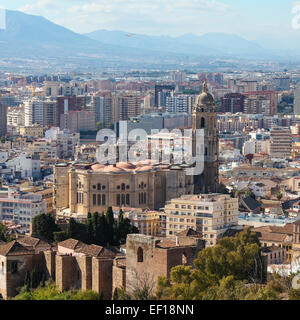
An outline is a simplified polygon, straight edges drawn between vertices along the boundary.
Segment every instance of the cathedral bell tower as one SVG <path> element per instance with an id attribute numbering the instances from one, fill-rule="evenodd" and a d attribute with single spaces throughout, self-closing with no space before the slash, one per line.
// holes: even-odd
<path id="1" fill-rule="evenodd" d="M 206 80 L 203 84 L 203 88 L 202 92 L 198 97 L 193 110 L 193 156 L 196 156 L 196 145 L 195 138 L 197 129 L 204 129 L 204 146 L 203 150 L 204 154 L 204 169 L 202 174 L 194 176 L 194 194 L 207 193 L 216 193 L 219 182 L 219 137 L 217 127 L 217 115 L 215 102 L 213 96 L 208 91 Z"/>

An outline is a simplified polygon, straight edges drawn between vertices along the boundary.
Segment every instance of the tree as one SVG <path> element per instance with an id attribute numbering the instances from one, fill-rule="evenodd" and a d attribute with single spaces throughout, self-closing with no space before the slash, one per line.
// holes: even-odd
<path id="1" fill-rule="evenodd" d="M 225 278 L 232 276 L 234 280 L 241 281 L 246 281 L 252 283 L 262 283 L 264 276 L 259 241 L 255 233 L 251 233 L 249 229 L 246 229 L 233 238 L 227 237 L 219 240 L 219 242 L 216 246 L 206 248 L 200 252 L 197 258 L 194 262 L 194 268 L 187 266 L 177 266 L 171 269 L 170 280 L 161 276 L 158 281 L 157 294 L 158 298 L 183 299 L 202 299 L 209 288 L 220 285 L 220 281 Z"/>
<path id="2" fill-rule="evenodd" d="M 0 223 L 0 240 L 5 242 L 9 242 L 15 239 L 15 237 L 11 235 L 8 234 L 8 228 L 2 223 Z"/>
<path id="3" fill-rule="evenodd" d="M 36 216 L 33 220 L 32 227 L 32 236 L 38 238 L 43 239 L 43 240 L 52 242 L 54 239 L 54 232 L 58 232 L 61 231 L 55 222 L 54 218 L 49 214 L 41 214 Z"/>
<path id="4" fill-rule="evenodd" d="M 105 229 L 107 243 L 111 245 L 114 245 L 117 240 L 118 239 L 114 239 L 115 224 L 114 215 L 112 208 L 113 207 L 109 207 L 107 210 L 105 217 L 106 231 Z"/>
<path id="5" fill-rule="evenodd" d="M 75 219 L 71 218 L 68 225 L 68 230 L 67 235 L 68 233 L 68 238 L 73 238 L 79 240 L 83 242 L 87 242 L 88 238 L 87 229 L 85 225 L 76 221 Z"/>
<path id="6" fill-rule="evenodd" d="M 0 223 L 0 240 L 5 241 L 6 241 L 7 227 L 2 223 Z"/>
<path id="7" fill-rule="evenodd" d="M 118 300 L 118 288 L 115 288 L 113 293 L 113 297 L 112 300 Z"/>
<path id="8" fill-rule="evenodd" d="M 102 290 L 100 291 L 99 300 L 104 300 L 104 294 Z"/>
<path id="9" fill-rule="evenodd" d="M 276 194 L 276 197 L 278 200 L 279 201 L 282 199 L 283 195 L 279 190 Z"/>
<path id="10" fill-rule="evenodd" d="M 102 130 L 102 124 L 99 120 L 96 124 L 96 128 L 98 132 L 101 128 Z"/>
<path id="11" fill-rule="evenodd" d="M 26 292 L 30 291 L 30 272 L 28 271 L 26 271 L 24 282 L 24 288 Z"/>
<path id="12" fill-rule="evenodd" d="M 65 240 L 69 238 L 68 232 L 64 231 L 60 231 L 58 232 L 54 232 L 53 235 L 54 241 L 57 243 Z"/>
<path id="13" fill-rule="evenodd" d="M 254 199 L 256 198 L 256 197 L 252 189 L 249 188 L 245 193 L 245 197 L 250 197 Z"/>
<path id="14" fill-rule="evenodd" d="M 50 280 L 45 283 L 45 286 L 41 286 L 35 289 L 31 289 L 29 292 L 23 291 L 13 299 L 16 300 L 100 300 L 100 295 L 95 292 L 90 290 L 84 291 L 73 290 L 65 291 L 61 292 L 56 286 L 56 284 Z"/>

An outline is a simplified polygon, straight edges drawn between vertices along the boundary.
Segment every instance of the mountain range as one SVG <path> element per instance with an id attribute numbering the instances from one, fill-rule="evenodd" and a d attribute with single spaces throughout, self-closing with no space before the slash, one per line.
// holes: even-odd
<path id="1" fill-rule="evenodd" d="M 89 38 L 109 44 L 126 46 L 133 48 L 141 48 L 149 50 L 164 51 L 180 54 L 186 54 L 199 56 L 206 55 L 214 57 L 238 57 L 257 58 L 265 57 L 275 55 L 272 53 L 265 49 L 261 46 L 253 42 L 251 42 L 233 34 L 217 33 L 209 33 L 199 36 L 192 34 L 185 34 L 177 37 L 163 36 L 153 36 L 127 33 L 123 31 L 118 31 L 98 30 L 93 32 L 85 34 Z"/>
<path id="2" fill-rule="evenodd" d="M 132 34 L 122 31 L 114 31 L 100 30 L 85 34 L 79 34 L 56 24 L 40 16 L 26 14 L 22 12 L 6 10 L 6 29 L 0 29 L 0 58 L 33 59 L 55 61 L 60 64 L 85 65 L 89 68 L 105 66 L 141 67 L 154 66 L 159 67 L 163 66 L 194 65 L 198 63 L 206 64 L 215 59 L 237 59 L 248 60 L 254 59 L 265 60 L 282 58 L 275 51 L 266 49 L 262 45 L 242 38 L 234 34 L 214 33 L 209 33 L 199 36 L 192 34 L 186 34 L 177 37 L 163 36 L 154 36 L 138 34 Z"/>

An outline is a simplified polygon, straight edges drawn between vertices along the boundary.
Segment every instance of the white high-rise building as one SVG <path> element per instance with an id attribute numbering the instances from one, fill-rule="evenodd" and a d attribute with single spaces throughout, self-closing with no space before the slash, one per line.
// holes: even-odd
<path id="1" fill-rule="evenodd" d="M 44 102 L 38 99 L 32 99 L 24 102 L 25 123 L 25 126 L 30 126 L 36 123 L 40 124 L 40 125 L 44 126 Z"/>
<path id="2" fill-rule="evenodd" d="M 194 104 L 195 100 L 193 96 L 184 95 L 180 95 L 178 96 L 174 96 L 166 97 L 166 111 L 169 113 L 187 113 L 191 114 L 192 112 L 192 108 Z"/>

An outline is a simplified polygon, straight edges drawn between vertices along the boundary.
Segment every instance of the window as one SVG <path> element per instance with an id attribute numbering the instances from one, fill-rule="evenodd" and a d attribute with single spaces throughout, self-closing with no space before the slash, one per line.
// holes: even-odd
<path id="1" fill-rule="evenodd" d="M 101 190 L 101 184 L 99 182 L 97 185 L 97 190 Z"/>
<path id="2" fill-rule="evenodd" d="M 201 120 L 201 128 L 205 128 L 205 118 L 202 117 Z"/>
<path id="3" fill-rule="evenodd" d="M 117 194 L 117 205 L 120 205 L 120 194 Z"/>
<path id="4" fill-rule="evenodd" d="M 103 193 L 102 198 L 102 204 L 103 206 L 106 205 L 106 197 Z"/>
<path id="5" fill-rule="evenodd" d="M 99 193 L 97 196 L 97 205 L 100 206 L 101 206 L 101 196 Z"/>
<path id="6" fill-rule="evenodd" d="M 121 189 L 124 190 L 125 190 L 125 186 L 124 182 L 121 186 Z"/>
<path id="7" fill-rule="evenodd" d="M 93 205 L 96 206 L 96 194 L 93 194 Z"/>
<path id="8" fill-rule="evenodd" d="M 140 246 L 137 251 L 137 262 L 143 262 L 143 250 Z"/>
<path id="9" fill-rule="evenodd" d="M 130 196 L 128 193 L 126 196 L 126 205 L 130 205 Z"/>

